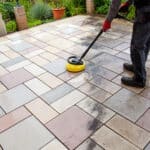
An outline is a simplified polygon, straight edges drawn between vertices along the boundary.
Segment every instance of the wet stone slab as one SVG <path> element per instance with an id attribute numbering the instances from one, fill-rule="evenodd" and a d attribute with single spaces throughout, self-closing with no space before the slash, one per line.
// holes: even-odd
<path id="1" fill-rule="evenodd" d="M 122 73 L 123 72 L 123 68 L 122 67 L 123 63 L 125 63 L 125 60 L 121 59 L 117 57 L 106 53 L 102 53 L 102 54 L 98 56 L 91 60 L 93 63 L 98 64 L 99 64 L 104 67 L 113 71 L 114 72 L 118 73 Z"/>
<path id="2" fill-rule="evenodd" d="M 47 126 L 56 136 L 58 138 L 71 150 L 72 150 L 78 146 L 81 143 L 98 128 L 99 128 L 101 124 L 97 121 L 92 118 L 92 117 L 88 115 L 77 107 L 73 107 L 60 115 L 55 119 L 51 121 L 47 124 Z M 62 129 L 63 127 L 63 131 Z"/>
<path id="3" fill-rule="evenodd" d="M 150 131 L 150 109 L 148 109 L 142 117 L 138 120 L 137 124 L 147 130 Z"/>
<path id="4" fill-rule="evenodd" d="M 109 109 L 105 107 L 97 102 L 89 98 L 87 98 L 83 100 L 79 103 L 77 105 L 85 111 L 91 115 L 95 118 L 99 120 L 104 123 L 110 119 L 114 114 L 115 116 L 115 113 Z"/>
<path id="5" fill-rule="evenodd" d="M 90 97 L 101 103 L 105 101 L 105 100 L 111 96 L 111 94 L 101 89 L 90 83 L 87 83 L 83 85 L 78 89 L 81 91 L 86 94 Z"/>
<path id="6" fill-rule="evenodd" d="M 144 97 L 137 95 L 136 94 L 129 91 L 125 89 L 123 89 L 121 90 L 106 101 L 104 104 L 115 111 L 132 121 L 134 122 L 147 110 L 150 106 L 150 102 L 149 100 L 144 98 Z"/>
<path id="7" fill-rule="evenodd" d="M 106 79 L 111 80 L 117 76 L 117 74 L 116 73 L 109 70 L 103 67 L 102 67 L 98 64 L 99 65 L 89 64 L 86 69 L 86 73 L 87 71 L 88 73 L 93 75 L 94 77 L 96 74 L 101 76 L 105 78 Z"/>
<path id="8" fill-rule="evenodd" d="M 105 150 L 102 148 L 97 144 L 93 141 L 89 139 L 87 140 L 76 149 L 77 150 Z"/>

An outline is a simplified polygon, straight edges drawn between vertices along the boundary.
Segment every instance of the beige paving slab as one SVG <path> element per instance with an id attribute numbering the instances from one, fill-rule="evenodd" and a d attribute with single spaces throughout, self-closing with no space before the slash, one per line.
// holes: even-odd
<path id="1" fill-rule="evenodd" d="M 29 65 L 25 67 L 24 68 L 31 73 L 36 76 L 38 76 L 46 72 L 46 71 L 41 68 L 38 66 L 32 63 L 32 64 Z"/>
<path id="2" fill-rule="evenodd" d="M 51 41 L 47 44 L 50 44 L 50 46 L 53 46 L 60 49 L 64 49 L 73 47 L 75 43 L 71 41 L 67 40 L 63 38 L 58 37 L 58 38 L 54 40 L 49 40 Z"/>
<path id="3" fill-rule="evenodd" d="M 1 132 L 11 127 L 19 122 L 23 120 L 31 115 L 24 107 L 21 107 L 7 114 L 0 118 L 0 132 Z"/>
<path id="4" fill-rule="evenodd" d="M 48 60 L 49 61 L 53 61 L 59 58 L 57 56 L 53 54 L 48 52 L 43 52 L 45 53 L 40 54 L 40 56 Z M 56 53 L 55 52 L 55 54 L 56 54 Z"/>
<path id="5" fill-rule="evenodd" d="M 0 54 L 0 64 L 5 62 L 9 60 L 9 59 L 6 55 L 2 54 Z"/>
<path id="6" fill-rule="evenodd" d="M 4 45 L 0 45 L 0 52 L 5 52 L 10 50 L 10 48 Z"/>
<path id="7" fill-rule="evenodd" d="M 73 91 L 61 98 L 55 102 L 50 105 L 56 110 L 61 113 L 63 112 L 70 107 L 74 105 L 87 96 L 85 95 L 80 92 L 76 90 Z"/>
<path id="8" fill-rule="evenodd" d="M 141 150 L 139 149 L 130 143 L 114 132 L 108 128 L 104 126 L 98 130 L 92 137 L 93 140 L 100 145 L 106 150 Z"/>
<path id="9" fill-rule="evenodd" d="M 36 78 L 33 79 L 27 82 L 25 82 L 25 85 L 38 95 L 41 95 L 49 91 L 50 91 L 50 87 L 49 87 L 45 84 Z"/>
<path id="10" fill-rule="evenodd" d="M 46 123 L 57 116 L 59 114 L 55 111 L 43 101 L 39 98 L 37 98 L 37 99 L 27 104 L 26 105 L 26 106 L 32 113 L 34 115 L 43 123 L 45 124 Z"/>
<path id="11" fill-rule="evenodd" d="M 52 141 L 44 147 L 40 150 L 67 150 L 67 148 L 56 139 L 55 139 Z"/>
<path id="12" fill-rule="evenodd" d="M 34 63 L 40 66 L 43 66 L 49 63 L 50 62 L 46 60 L 39 56 L 34 56 L 36 57 L 32 57 L 30 60 Z"/>
<path id="13" fill-rule="evenodd" d="M 0 83 L 0 93 L 1 93 L 7 90 L 7 89 L 4 85 Z"/>
<path id="14" fill-rule="evenodd" d="M 44 50 L 42 49 L 38 49 L 40 50 L 36 50 L 32 52 L 28 53 L 24 55 L 26 58 L 31 58 L 40 54 L 44 52 Z"/>
<path id="15" fill-rule="evenodd" d="M 68 81 L 68 83 L 77 88 L 78 87 L 87 82 L 91 79 L 91 76 L 87 73 L 82 73 L 82 74 Z"/>
<path id="16" fill-rule="evenodd" d="M 115 113 L 109 109 L 103 106 L 99 103 L 95 101 L 90 98 L 86 98 L 79 103 L 77 105 L 91 115 L 99 120 L 104 123 L 110 119 Z"/>
<path id="17" fill-rule="evenodd" d="M 39 79 L 49 86 L 49 87 L 54 88 L 62 84 L 63 82 L 63 81 L 51 74 L 47 72 L 48 73 L 45 73 L 39 76 Z"/>
<path id="18" fill-rule="evenodd" d="M 80 73 L 81 72 L 77 73 L 66 72 L 68 71 L 65 72 L 58 76 L 58 77 L 64 81 L 67 81 L 73 78 L 74 78 L 80 74 Z"/>
<path id="19" fill-rule="evenodd" d="M 49 52 L 53 54 L 55 54 L 61 52 L 62 50 L 52 46 L 48 46 L 48 47 L 43 48 L 48 51 L 46 52 Z"/>
<path id="20" fill-rule="evenodd" d="M 143 129 L 139 127 L 125 119 L 117 115 L 108 122 L 107 125 L 108 126 L 113 130 L 128 140 L 132 143 L 139 147 L 139 148 L 143 149 L 150 140 L 150 133 L 147 132 Z"/>
<path id="21" fill-rule="evenodd" d="M 0 76 L 2 76 L 8 73 L 8 71 L 4 68 L 1 66 L 0 67 Z"/>
<path id="22" fill-rule="evenodd" d="M 27 60 L 23 61 L 14 65 L 5 69 L 9 70 L 7 71 L 14 71 L 18 69 L 22 68 L 29 65 L 30 63 L 31 65 L 31 62 Z"/>
<path id="23" fill-rule="evenodd" d="M 9 51 L 5 51 L 4 54 L 11 59 L 18 57 L 19 57 L 19 54 L 11 50 L 7 50 Z"/>

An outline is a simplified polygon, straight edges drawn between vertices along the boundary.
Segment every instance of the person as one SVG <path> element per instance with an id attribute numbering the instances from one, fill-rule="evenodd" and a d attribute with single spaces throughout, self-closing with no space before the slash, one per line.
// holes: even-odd
<path id="1" fill-rule="evenodd" d="M 134 72 L 134 76 L 130 78 L 128 77 L 122 77 L 121 80 L 123 84 L 134 87 L 138 87 L 142 88 L 145 87 L 146 81 L 146 68 L 145 66 L 149 51 L 150 47 L 150 0 L 129 0 L 122 4 L 121 5 L 121 0 L 112 0 L 107 16 L 103 24 L 103 28 L 102 28 L 104 32 L 111 28 L 111 23 L 113 19 L 117 16 L 118 12 L 127 12 L 131 4 L 134 4 L 135 8 L 135 20 L 134 20 L 132 36 L 130 48 L 130 55 L 132 64 L 128 64 L 128 63 L 123 64 L 124 69 Z"/>

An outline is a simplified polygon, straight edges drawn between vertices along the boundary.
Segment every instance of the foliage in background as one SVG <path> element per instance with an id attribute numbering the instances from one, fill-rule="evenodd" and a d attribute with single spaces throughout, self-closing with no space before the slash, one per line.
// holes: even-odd
<path id="1" fill-rule="evenodd" d="M 98 14 L 107 14 L 108 12 L 111 1 L 109 0 L 94 0 L 96 12 Z M 130 20 L 133 20 L 135 16 L 135 8 L 132 4 L 132 6 L 130 6 L 129 11 L 127 14 L 123 14 L 123 16 Z M 125 2 L 125 0 L 122 0 L 122 2 Z"/>
<path id="2" fill-rule="evenodd" d="M 45 3 L 39 2 L 37 3 L 32 7 L 30 11 L 31 17 L 35 18 L 33 19 L 44 20 L 49 18 L 52 16 L 52 12 L 51 8 Z"/>
<path id="3" fill-rule="evenodd" d="M 64 6 L 66 9 L 66 16 L 73 16 L 79 14 L 85 13 L 86 12 L 86 8 L 85 3 L 86 5 L 86 0 L 19 0 L 20 4 L 24 6 L 27 16 L 28 22 L 28 26 L 31 27 L 44 23 L 52 21 L 52 16 L 51 7 L 55 5 L 53 2 L 55 1 L 59 2 L 57 4 L 57 6 Z M 6 27 L 8 32 L 12 32 L 17 30 L 14 13 L 14 6 L 16 6 L 16 0 L 5 0 L 5 2 L 0 2 L 0 12 L 2 13 L 3 19 L 4 19 L 6 23 Z M 94 0 L 95 4 L 96 12 L 98 14 L 107 14 L 111 0 Z M 129 13 L 125 14 L 123 15 L 130 20 L 134 19 L 135 14 L 135 10 L 134 6 L 131 6 L 129 10 Z M 122 2 L 124 1 L 126 0 L 122 0 Z M 47 4 L 43 4 L 43 2 L 45 3 Z"/>
<path id="4" fill-rule="evenodd" d="M 8 21 L 6 24 L 6 28 L 8 33 L 15 32 L 17 30 L 17 26 L 15 21 L 13 19 L 12 21 Z"/>
<path id="5" fill-rule="evenodd" d="M 7 20 L 11 20 L 15 19 L 14 10 L 15 3 L 13 2 L 0 2 L 0 12 L 2 13 L 3 19 L 7 21 Z"/>
<path id="6" fill-rule="evenodd" d="M 28 12 L 32 6 L 33 4 L 34 3 L 30 0 L 19 0 L 19 3 L 23 6 L 24 6 L 26 12 Z"/>
<path id="7" fill-rule="evenodd" d="M 52 7 L 58 7 L 56 8 L 61 7 L 65 7 L 66 13 L 67 18 L 69 16 L 73 16 L 79 14 L 85 13 L 85 0 L 51 0 L 49 1 L 49 5 Z M 59 4 L 56 5 L 56 1 L 57 2 L 59 1 Z"/>
<path id="8" fill-rule="evenodd" d="M 110 2 L 110 0 L 94 0 L 95 5 L 96 13 L 101 14 L 107 14 L 109 8 Z"/>
<path id="9" fill-rule="evenodd" d="M 129 11 L 126 16 L 127 19 L 132 20 L 135 18 L 135 8 L 132 4 L 132 6 L 130 6 Z"/>
<path id="10" fill-rule="evenodd" d="M 42 21 L 40 20 L 33 19 L 28 22 L 28 27 L 30 27 L 30 28 L 35 26 L 43 24 L 42 23 Z"/>

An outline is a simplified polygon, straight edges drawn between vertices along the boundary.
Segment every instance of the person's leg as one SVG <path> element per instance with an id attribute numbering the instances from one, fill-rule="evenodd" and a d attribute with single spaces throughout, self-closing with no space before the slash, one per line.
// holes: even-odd
<path id="1" fill-rule="evenodd" d="M 150 49 L 150 37 L 147 41 L 145 51 L 145 61 L 146 63 L 147 59 Z M 134 69 L 133 64 L 125 63 L 123 64 L 123 68 L 129 71 L 134 72 Z M 132 61 L 132 58 L 131 59 Z"/>
<path id="2" fill-rule="evenodd" d="M 147 44 L 150 37 L 150 23 L 136 23 L 138 22 L 134 23 L 133 30 L 131 45 L 131 59 L 133 66 L 135 75 L 134 78 L 127 78 L 123 77 L 122 80 L 123 83 L 127 85 L 141 87 L 145 86 L 146 77 L 145 62 L 147 58 L 148 57 L 146 57 L 148 53 L 147 48 Z"/>
<path id="3" fill-rule="evenodd" d="M 147 58 L 150 50 L 150 36 L 146 44 L 145 54 L 146 60 L 147 62 Z M 150 32 L 150 31 L 149 30 L 149 32 Z"/>

